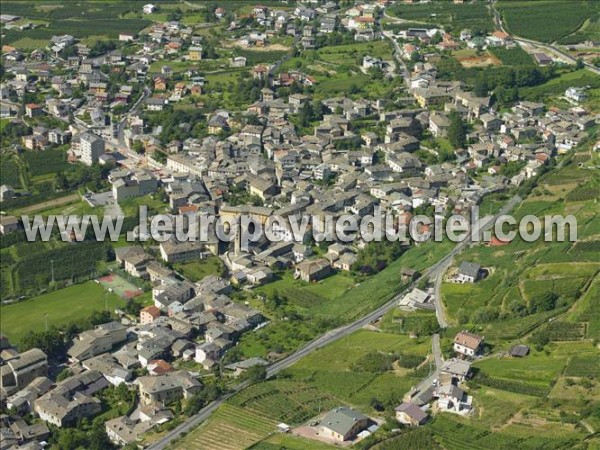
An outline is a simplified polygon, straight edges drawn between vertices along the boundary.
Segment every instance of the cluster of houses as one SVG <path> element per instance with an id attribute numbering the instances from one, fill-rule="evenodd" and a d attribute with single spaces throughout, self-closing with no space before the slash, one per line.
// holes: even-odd
<path id="1" fill-rule="evenodd" d="M 242 304 L 233 302 L 228 295 L 232 288 L 229 282 L 216 276 L 209 276 L 197 283 L 191 283 L 159 263 L 140 247 L 123 247 L 116 250 L 117 261 L 129 275 L 147 280 L 152 283 L 153 304 L 142 309 L 137 320 L 104 323 L 77 335 L 67 350 L 69 376 L 57 382 L 50 380 L 48 359 L 42 350 L 34 349 L 19 353 L 11 347 L 6 338 L 2 336 L 1 390 L 6 406 L 18 416 L 32 413 L 44 421 L 28 428 L 23 421 L 11 421 L 8 428 L 2 428 L 2 444 L 24 444 L 34 440 L 42 441 L 50 435 L 46 423 L 59 427 L 72 426 L 84 418 L 92 419 L 103 411 L 102 403 L 96 394 L 109 387 L 123 384 L 138 391 L 139 403 L 134 416 L 128 415 L 109 420 L 105 425 L 108 436 L 115 444 L 124 445 L 134 442 L 145 432 L 172 419 L 175 413 L 167 407 L 176 401 L 189 398 L 202 389 L 202 384 L 194 374 L 185 370 L 176 370 L 177 362 L 194 361 L 205 370 L 213 369 L 225 352 L 235 344 L 242 334 L 259 326 L 264 320 L 260 312 Z M 268 363 L 258 357 L 225 366 L 223 370 L 237 376 L 254 365 Z M 165 246 L 162 250 L 172 257 Z M 139 377 L 141 369 L 146 374 Z"/>
<path id="2" fill-rule="evenodd" d="M 464 330 L 455 335 L 453 346 L 455 356 L 443 362 L 440 368 L 438 377 L 429 385 L 424 384 L 417 388 L 413 388 L 405 396 L 402 403 L 395 408 L 395 418 L 399 423 L 409 427 L 415 427 L 427 423 L 432 412 L 444 412 L 463 415 L 471 414 L 473 410 L 473 399 L 464 388 L 464 384 L 473 374 L 471 367 L 471 361 L 481 356 L 484 348 L 484 338 L 468 331 Z M 337 407 L 311 422 L 308 428 L 312 429 L 311 437 L 325 442 L 351 444 L 369 436 L 378 429 L 378 424 L 373 420 L 359 411 L 346 407 Z M 509 352 L 510 356 L 521 357 L 526 355 L 528 351 L 527 345 L 515 345 Z M 305 427 L 299 427 L 295 432 L 305 436 L 310 434 L 304 432 Z"/>
<path id="3" fill-rule="evenodd" d="M 229 297 L 234 286 L 252 287 L 271 282 L 276 271 L 289 270 L 294 278 L 308 283 L 320 281 L 337 270 L 352 271 L 366 242 L 359 237 L 349 245 L 333 241 L 317 252 L 309 234 L 296 241 L 291 222 L 301 223 L 301 215 L 338 217 L 350 213 L 361 219 L 379 209 L 407 224 L 417 208 L 430 205 L 447 207 L 455 213 L 468 214 L 486 193 L 518 185 L 537 174 L 555 155 L 565 153 L 583 140 L 598 118 L 579 105 L 568 109 L 547 108 L 541 103 L 521 101 L 508 110 L 497 111 L 489 96 L 477 96 L 460 81 L 438 81 L 435 63 L 427 59 L 412 66 L 402 101 L 358 99 L 345 95 L 320 99 L 282 87 L 313 86 L 317 80 L 301 71 L 260 64 L 248 69 L 251 76 L 264 82 L 260 99 L 240 111 L 221 109 L 206 114 L 208 137 L 187 137 L 194 124 L 177 124 L 186 134 L 165 144 L 160 141 L 160 127 L 150 128 L 145 114 L 164 111 L 183 98 L 203 93 L 206 80 L 191 68 L 175 76 L 169 62 L 160 63 L 159 73 L 150 73 L 150 66 L 166 56 L 194 62 L 204 59 L 207 46 L 193 28 L 177 21 L 155 24 L 143 31 L 144 39 L 122 32 L 120 42 L 139 44 L 141 50 L 130 54 L 116 50 L 93 56 L 90 48 L 69 35 L 50 38 L 46 51 L 32 51 L 26 59 L 16 48 L 2 48 L 6 71 L 15 75 L 0 87 L 2 99 L 23 99 L 29 94 L 44 94 L 45 102 L 24 104 L 23 122 L 34 124 L 31 134 L 20 137 L 24 151 L 43 151 L 52 146 L 70 144 L 70 161 L 86 164 L 115 164 L 108 177 L 114 199 L 118 202 L 163 191 L 172 216 L 185 216 L 189 222 L 202 215 L 213 214 L 229 220 L 248 214 L 264 225 L 273 214 L 285 220 L 271 230 L 281 238 L 278 243 L 262 238 L 244 248 L 238 240 L 227 246 L 214 236 L 206 241 L 185 242 L 172 238 L 157 245 L 161 262 L 138 246 L 116 248 L 116 259 L 127 274 L 151 282 L 153 304 L 142 309 L 134 324 L 106 323 L 78 334 L 68 350 L 70 376 L 58 383 L 49 379 L 47 356 L 38 348 L 19 353 L 2 337 L 1 390 L 7 406 L 23 415 L 32 413 L 45 423 L 29 425 L 20 419 L 1 429 L 2 447 L 48 439 L 48 423 L 61 428 L 98 415 L 103 407 L 96 394 L 110 386 L 125 384 L 138 391 L 140 403 L 135 413 L 106 421 L 106 433 L 118 446 L 135 442 L 141 434 L 174 418 L 168 404 L 193 396 L 202 389 L 202 382 L 188 371 L 176 369 L 179 361 L 193 361 L 207 371 L 215 368 L 243 334 L 265 323 L 260 312 Z M 305 3 L 292 10 L 281 11 L 262 6 L 253 7 L 252 18 L 268 31 L 243 33 L 238 40 L 242 46 L 265 46 L 274 33 L 284 30 L 306 49 L 315 48 L 316 37 L 343 28 L 353 31 L 357 42 L 379 38 L 376 4 L 362 3 L 340 11 L 336 2 Z M 455 358 L 445 361 L 435 384 L 410 393 L 396 409 L 397 421 L 412 426 L 426 422 L 430 403 L 439 410 L 465 414 L 472 410 L 472 399 L 463 388 L 471 373 L 469 360 L 481 354 L 484 338 L 463 330 L 454 340 Z M 329 412 L 320 422 L 320 433 L 339 443 L 366 436 L 376 430 L 368 416 L 342 406 Z M 429 164 L 418 156 L 422 151 L 440 154 L 422 143 L 423 132 L 437 139 L 448 136 L 451 111 L 472 124 L 465 147 L 454 150 L 453 160 Z M 203 259 L 215 255 L 224 261 L 229 277 L 209 276 L 194 284 L 168 268 L 173 264 Z M 442 30 L 407 29 L 401 56 L 406 59 L 440 32 L 439 50 L 455 48 L 458 44 Z M 497 31 L 480 42 L 465 29 L 459 39 L 477 47 L 512 44 L 509 36 Z M 452 281 L 473 284 L 484 274 L 479 264 L 463 261 Z M 431 309 L 430 293 L 416 288 L 399 301 L 402 307 Z M 292 118 L 317 105 L 322 113 L 308 134 L 302 134 Z M 114 149 L 115 138 L 130 157 L 141 142 L 145 151 L 144 159 L 121 159 Z M 254 358 L 224 366 L 236 375 L 265 360 Z M 0 233 L 7 234 L 20 228 L 16 217 L 1 216 Z M 572 88 L 564 96 L 578 104 L 585 100 L 585 90 Z M 381 68 L 384 62 L 369 55 L 362 60 L 362 69 Z M 254 206 L 230 202 L 234 192 L 247 194 Z M 0 190 L 0 201 L 12 199 L 16 190 L 4 184 Z M 507 177 L 503 168 L 510 162 L 521 163 L 518 172 Z M 115 83 L 101 68 L 124 75 L 128 81 Z M 245 68 L 246 57 L 234 56 L 230 65 Z M 121 122 L 111 122 L 110 115 L 129 110 Z M 367 118 L 377 125 L 365 130 L 358 125 Z M 156 5 L 143 5 L 143 14 L 155 13 Z M 227 16 L 226 4 L 214 12 L 220 18 Z M 510 355 L 523 356 L 527 350 L 516 346 Z M 42 126 L 45 117 L 62 126 Z M 236 19 L 228 25 L 232 32 L 241 27 Z M 3 24 L 15 19 L 2 15 Z M 57 59 L 67 48 L 69 57 Z M 135 377 L 140 368 L 148 374 Z"/>
<path id="4" fill-rule="evenodd" d="M 463 415 L 471 414 L 473 410 L 473 399 L 465 390 L 463 384 L 472 376 L 471 361 L 482 355 L 484 346 L 484 337 L 464 330 L 455 335 L 453 346 L 455 356 L 443 362 L 439 369 L 438 376 L 431 384 L 422 384 L 418 387 L 412 389 L 405 395 L 404 400 L 396 409 L 396 419 L 401 423 L 408 426 L 417 426 L 422 425 L 428 421 L 432 411 L 453 413 Z"/>

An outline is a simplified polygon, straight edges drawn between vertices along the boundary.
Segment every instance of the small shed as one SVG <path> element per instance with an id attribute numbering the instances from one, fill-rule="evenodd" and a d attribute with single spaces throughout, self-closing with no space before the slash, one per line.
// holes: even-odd
<path id="1" fill-rule="evenodd" d="M 524 357 L 528 355 L 530 350 L 529 346 L 522 344 L 512 346 L 509 350 L 509 355 L 512 357 Z"/>

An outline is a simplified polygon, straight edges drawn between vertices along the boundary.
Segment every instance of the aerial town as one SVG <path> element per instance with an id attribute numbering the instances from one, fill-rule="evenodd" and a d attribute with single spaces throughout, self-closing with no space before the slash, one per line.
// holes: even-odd
<path id="1" fill-rule="evenodd" d="M 598 449 L 600 440 L 600 4 L 591 0 L 399 0 L 135 1 L 1 0 L 0 345 L 0 450 L 143 449 L 262 450 L 351 448 L 364 449 Z M 248 241 L 221 239 L 216 224 L 202 240 L 186 239 L 178 232 L 209 216 L 233 224 L 248 218 L 268 232 Z M 355 220 L 353 239 L 341 239 L 340 232 L 315 235 L 316 225 L 297 226 L 307 217 Z M 408 239 L 375 241 L 362 232 L 362 222 L 378 214 L 393 218 L 393 224 L 375 225 L 388 234 L 411 228 Z M 119 223 L 114 239 L 100 239 L 96 225 L 85 228 L 70 220 L 95 216 Z M 439 225 L 472 220 L 463 231 L 474 239 L 433 238 Z M 56 228 L 39 225 L 58 217 Z"/>

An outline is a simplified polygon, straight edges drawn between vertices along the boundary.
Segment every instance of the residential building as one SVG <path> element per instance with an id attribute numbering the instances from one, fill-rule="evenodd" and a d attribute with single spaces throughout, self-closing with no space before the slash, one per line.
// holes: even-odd
<path id="1" fill-rule="evenodd" d="M 294 278 L 308 282 L 317 281 L 326 277 L 331 274 L 332 270 L 330 262 L 324 258 L 320 258 L 315 260 L 307 260 L 297 264 L 295 269 Z"/>
<path id="2" fill-rule="evenodd" d="M 395 408 L 396 414 L 396 420 L 401 423 L 408 426 L 412 427 L 422 425 L 426 422 L 429 416 L 419 406 L 413 403 L 408 402 L 404 402 Z"/>
<path id="3" fill-rule="evenodd" d="M 99 371 L 91 370 L 68 378 L 58 383 L 57 387 L 34 401 L 34 411 L 44 421 L 62 427 L 76 424 L 80 419 L 92 417 L 102 411 L 101 400 L 92 396 L 97 392 L 109 386 L 108 382 Z"/>
<path id="4" fill-rule="evenodd" d="M 151 305 L 144 308 L 140 311 L 140 325 L 145 325 L 151 323 L 159 317 L 160 317 L 161 313 L 160 309 L 153 305 Z"/>
<path id="5" fill-rule="evenodd" d="M 80 137 L 80 144 L 81 162 L 89 166 L 99 162 L 99 156 L 104 152 L 105 148 L 105 144 L 104 140 L 100 137 L 90 132 L 85 132 Z"/>
<path id="6" fill-rule="evenodd" d="M 337 407 L 326 414 L 320 422 L 320 432 L 323 437 L 339 442 L 343 442 L 351 440 L 355 438 L 357 434 L 366 429 L 369 425 L 370 419 L 360 412 L 347 407 Z"/>
<path id="7" fill-rule="evenodd" d="M 459 267 L 458 272 L 455 278 L 455 282 L 463 283 L 467 282 L 472 283 L 476 282 L 479 278 L 481 269 L 479 264 L 467 261 L 463 261 Z"/>
<path id="8" fill-rule="evenodd" d="M 20 224 L 18 219 L 14 216 L 0 216 L 0 234 L 5 235 L 12 232 L 18 231 Z"/>
<path id="9" fill-rule="evenodd" d="M 185 371 L 175 371 L 157 376 L 143 376 L 136 379 L 135 384 L 139 387 L 140 399 L 143 404 L 159 403 L 157 404 L 167 405 L 183 398 L 189 398 L 193 395 L 201 390 L 202 386 L 198 380 Z"/>
<path id="10" fill-rule="evenodd" d="M 34 348 L 18 354 L 14 357 L 6 360 L 4 365 L 0 366 L 0 373 L 1 387 L 8 390 L 14 391 L 19 390 L 25 387 L 37 377 L 46 376 L 48 371 L 48 363 L 46 355 L 42 350 Z"/>
<path id="11" fill-rule="evenodd" d="M 78 361 L 82 361 L 97 355 L 110 351 L 113 346 L 126 341 L 127 337 L 127 328 L 123 325 L 117 322 L 109 322 L 109 323 L 98 325 L 95 329 L 82 332 L 74 342 L 73 346 L 68 350 L 67 354 L 73 359 Z"/>
<path id="12" fill-rule="evenodd" d="M 454 339 L 454 343 L 453 347 L 455 352 L 461 355 L 471 357 L 478 355 L 482 350 L 483 343 L 484 341 L 484 337 L 471 333 L 465 330 L 463 330 L 456 335 Z"/>

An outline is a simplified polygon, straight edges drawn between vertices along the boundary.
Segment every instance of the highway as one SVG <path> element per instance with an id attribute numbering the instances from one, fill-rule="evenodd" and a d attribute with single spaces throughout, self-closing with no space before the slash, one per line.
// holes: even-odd
<path id="1" fill-rule="evenodd" d="M 327 332 L 312 341 L 292 354 L 270 365 L 267 369 L 267 378 L 273 377 L 281 371 L 291 366 L 307 355 L 360 329 L 379 318 L 398 305 L 398 301 L 409 291 L 416 286 L 417 280 L 406 287 L 385 304 L 352 323 Z M 242 383 L 234 388 L 229 394 L 211 403 L 202 409 L 195 415 L 148 447 L 149 450 L 160 450 L 166 448 L 172 440 L 192 430 L 209 417 L 228 398 L 248 386 L 248 383 Z M 468 238 L 458 244 L 439 261 L 424 271 L 422 276 L 431 279 L 440 280 L 455 256 L 472 242 Z M 507 213 L 522 200 L 519 196 L 513 196 L 496 215 L 480 218 L 480 233 L 491 229 L 498 217 Z M 443 360 L 440 346 L 439 335 L 435 334 L 432 338 L 432 351 L 436 368 L 419 386 L 426 386 L 431 384 L 438 375 Z M 441 327 L 444 328 L 448 325 L 444 317 L 442 302 L 438 292 L 435 298 L 436 314 Z"/>

